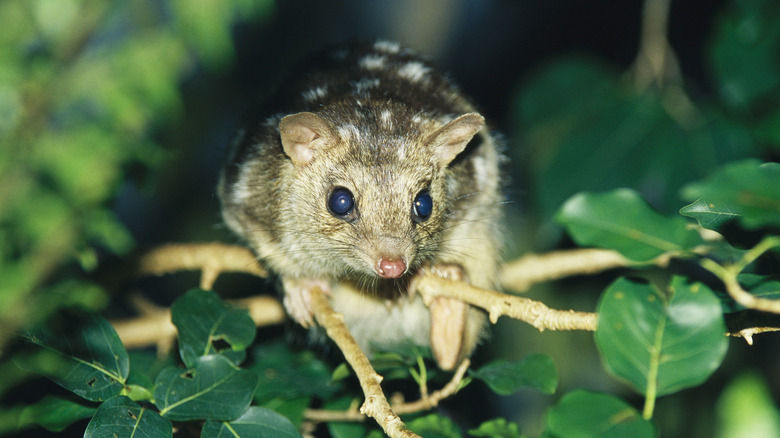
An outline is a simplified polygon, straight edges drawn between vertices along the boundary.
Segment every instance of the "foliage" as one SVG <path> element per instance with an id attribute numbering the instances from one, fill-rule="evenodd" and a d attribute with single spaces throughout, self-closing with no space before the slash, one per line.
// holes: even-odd
<path id="1" fill-rule="evenodd" d="M 101 287 L 76 272 L 93 270 L 101 253 L 124 254 L 133 247 L 133 238 L 111 209 L 111 203 L 121 186 L 146 174 L 167 159 L 169 153 L 157 140 L 160 131 L 180 118 L 182 111 L 181 81 L 199 63 L 210 68 L 219 68 L 232 60 L 230 28 L 236 18 L 262 17 L 271 1 L 244 1 L 225 3 L 200 1 L 197 8 L 188 6 L 193 2 L 174 1 L 156 16 L 149 0 L 114 2 L 107 0 L 10 0 L 0 3 L 0 131 L 0 273 L 0 318 L 8 330 L 0 332 L 0 348 L 16 326 L 44 319 L 63 305 L 80 305 L 97 309 L 105 306 L 106 296 Z"/>
<path id="2" fill-rule="evenodd" d="M 31 345 L 58 354 L 59 362 L 53 370 L 37 370 L 87 401 L 96 403 L 96 408 L 87 408 L 66 399 L 46 399 L 28 409 L 39 411 L 50 409 L 46 416 L 28 415 L 26 426 L 37 424 L 55 430 L 92 414 L 86 436 L 123 436 L 132 432 L 150 436 L 170 436 L 174 422 L 204 421 L 203 436 L 219 436 L 233 430 L 252 436 L 300 436 L 292 422 L 270 408 L 287 413 L 294 412 L 294 406 L 283 407 L 285 402 L 306 408 L 318 399 L 334 407 L 343 406 L 344 388 L 332 379 L 333 370 L 307 352 L 293 352 L 279 344 L 257 345 L 253 362 L 242 369 L 243 360 L 234 360 L 235 355 L 226 353 L 242 352 L 249 346 L 234 343 L 230 349 L 218 351 L 213 346 L 224 339 L 239 339 L 255 332 L 254 325 L 214 323 L 248 318 L 246 311 L 228 306 L 213 292 L 195 289 L 188 292 L 173 304 L 173 319 L 182 322 L 177 313 L 185 307 L 187 320 L 177 326 L 180 332 L 189 331 L 188 336 L 179 336 L 180 365 L 169 365 L 159 370 L 142 360 L 129 361 L 127 352 L 110 324 L 97 314 L 77 315 L 57 322 L 74 328 L 54 334 L 47 327 L 27 335 Z M 527 385 L 552 393 L 557 379 L 554 366 L 548 356 L 536 355 L 514 364 L 504 362 L 485 366 L 473 374 L 502 393 L 509 394 Z M 423 431 L 435 429 L 447 436 L 458 436 L 457 427 L 446 418 L 433 414 L 415 420 L 409 426 Z M 341 430 L 341 436 L 363 436 L 366 427 L 358 425 L 356 430 Z M 133 372 L 138 383 L 131 384 L 127 378 Z M 191 330 L 194 325 L 206 330 Z"/>
<path id="3" fill-rule="evenodd" d="M 133 238 L 111 207 L 121 187 L 147 180 L 171 154 L 159 135 L 179 120 L 185 107 L 179 84 L 197 67 L 219 72 L 232 62 L 231 26 L 239 20 L 262 20 L 270 7 L 267 1 L 220 2 L 172 0 L 159 12 L 146 0 L 0 1 L 0 223 L 0 350 L 9 361 L 0 371 L 0 393 L 24 384 L 30 370 L 50 378 L 68 392 L 0 408 L 0 434 L 43 428 L 58 432 L 79 421 L 87 425 L 85 436 L 171 436 L 174 427 L 208 436 L 298 436 L 306 410 L 315 407 L 346 411 L 363 397 L 345 366 L 274 339 L 255 339 L 255 328 L 246 312 L 228 305 L 212 292 L 193 289 L 171 304 L 172 318 L 179 332 L 178 347 L 165 358 L 152 351 L 127 351 L 109 323 L 96 312 L 107 306 L 107 292 L 89 275 L 104 254 L 124 255 L 134 247 Z M 545 249 L 561 244 L 563 232 L 571 245 L 615 250 L 631 261 L 631 268 L 606 277 L 597 306 L 599 324 L 594 339 L 606 373 L 617 378 L 613 387 L 644 399 L 640 410 L 636 398 L 568 387 L 548 354 L 531 353 L 514 362 L 501 357 L 471 370 L 467 383 L 503 397 L 537 391 L 554 402 L 535 426 L 509 418 L 463 421 L 435 412 L 405 417 L 410 428 L 427 437 L 616 436 L 655 437 L 668 429 L 659 407 L 686 389 L 706 384 L 727 359 L 726 321 L 746 308 L 731 297 L 723 284 L 735 284 L 753 296 L 775 300 L 780 296 L 777 255 L 780 242 L 780 165 L 772 162 L 780 149 L 780 63 L 780 8 L 770 1 L 742 0 L 728 4 L 715 22 L 705 56 L 712 95 L 680 105 L 680 89 L 664 83 L 646 90 L 614 68 L 592 58 L 570 56 L 548 63 L 523 82 L 516 96 L 511 125 L 524 145 L 529 185 L 529 214 L 537 222 L 524 234 L 538 237 L 532 244 Z M 718 401 L 720 437 L 780 431 L 780 415 L 762 377 L 747 370 L 733 376 Z M 421 386 L 447 377 L 430 368 L 430 353 L 411 347 L 378 355 L 375 363 L 388 384 Z M 371 423 L 329 422 L 330 436 L 349 438 L 381 436 Z M 655 269 L 671 258 L 684 268 Z M 24 346 L 11 343 L 11 333 L 20 333 Z"/>

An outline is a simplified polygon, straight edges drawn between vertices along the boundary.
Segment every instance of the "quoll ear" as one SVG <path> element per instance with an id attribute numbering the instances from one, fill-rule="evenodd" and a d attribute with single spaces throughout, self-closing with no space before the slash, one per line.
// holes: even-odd
<path id="1" fill-rule="evenodd" d="M 468 113 L 458 117 L 445 125 L 430 135 L 427 141 L 434 151 L 438 158 L 441 165 L 446 166 L 460 154 L 471 140 L 484 125 L 484 117 L 476 113 Z"/>
<path id="2" fill-rule="evenodd" d="M 286 116 L 282 118 L 279 124 L 280 135 L 284 152 L 289 156 L 295 166 L 300 167 L 307 165 L 313 158 L 319 149 L 325 147 L 333 141 L 333 135 L 327 122 L 317 115 L 309 112 L 303 112 Z"/>

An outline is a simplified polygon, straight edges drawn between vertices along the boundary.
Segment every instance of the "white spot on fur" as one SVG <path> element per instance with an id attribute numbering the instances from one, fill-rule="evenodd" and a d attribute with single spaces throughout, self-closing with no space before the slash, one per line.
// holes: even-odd
<path id="1" fill-rule="evenodd" d="M 381 40 L 374 43 L 373 47 L 376 51 L 391 54 L 397 54 L 400 50 L 400 44 L 391 41 Z"/>
<path id="2" fill-rule="evenodd" d="M 413 82 L 420 82 L 428 79 L 427 76 L 431 69 L 420 62 L 416 61 L 413 61 L 406 64 L 398 70 L 398 75 Z"/>
<path id="3" fill-rule="evenodd" d="M 396 153 L 399 159 L 400 160 L 404 160 L 406 156 L 406 145 L 402 143 L 398 147 Z"/>
<path id="4" fill-rule="evenodd" d="M 357 93 L 363 93 L 370 89 L 379 87 L 380 83 L 380 79 L 376 78 L 364 78 L 352 84 L 354 88 Z"/>
<path id="5" fill-rule="evenodd" d="M 324 98 L 327 94 L 327 88 L 323 86 L 318 87 L 314 88 L 308 90 L 303 93 L 303 96 L 306 101 L 313 101 Z"/>
<path id="6" fill-rule="evenodd" d="M 488 182 L 488 177 L 490 173 L 490 168 L 489 170 L 486 160 L 482 157 L 476 156 L 471 160 L 474 166 L 475 174 L 475 178 L 478 187 L 485 187 Z"/>
<path id="7" fill-rule="evenodd" d="M 250 161 L 242 163 L 239 169 L 238 176 L 232 187 L 232 202 L 236 204 L 243 204 L 247 202 L 252 195 L 252 193 L 249 189 L 250 186 L 249 179 L 253 171 L 252 166 L 253 163 L 251 159 Z"/>
<path id="8" fill-rule="evenodd" d="M 342 139 L 347 140 L 351 140 L 355 141 L 359 140 L 360 136 L 360 132 L 358 128 L 352 124 L 348 123 L 342 125 L 337 128 L 339 134 Z"/>
<path id="9" fill-rule="evenodd" d="M 392 129 L 393 126 L 392 113 L 390 110 L 384 109 L 380 114 L 380 120 L 383 125 L 388 129 Z"/>
<path id="10" fill-rule="evenodd" d="M 359 66 L 364 69 L 369 70 L 373 70 L 384 69 L 387 61 L 387 57 L 382 55 L 367 55 L 359 60 Z"/>
<path id="11" fill-rule="evenodd" d="M 421 124 L 423 120 L 421 115 L 419 114 L 415 114 L 412 118 L 412 122 L 419 125 L 420 124 Z"/>

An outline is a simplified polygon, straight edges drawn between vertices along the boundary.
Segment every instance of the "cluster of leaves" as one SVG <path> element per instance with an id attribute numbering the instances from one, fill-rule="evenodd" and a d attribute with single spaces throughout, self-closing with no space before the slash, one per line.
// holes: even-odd
<path id="1" fill-rule="evenodd" d="M 780 140 L 778 133 L 780 78 L 780 9 L 776 3 L 759 0 L 730 1 L 715 21 L 704 54 L 706 81 L 698 87 L 715 93 L 690 101 L 682 88 L 682 78 L 659 78 L 652 88 L 639 86 L 630 72 L 624 73 L 594 58 L 568 56 L 546 64 L 530 77 L 516 95 L 513 123 L 520 146 L 514 152 L 528 175 L 530 210 L 538 221 L 534 228 L 521 230 L 516 240 L 537 248 L 549 248 L 560 241 L 561 227 L 578 246 L 614 249 L 640 267 L 668 257 L 682 259 L 699 278 L 676 276 L 650 283 L 632 278 L 618 278 L 603 290 L 598 304 L 599 324 L 595 340 L 605 368 L 646 398 L 641 412 L 611 395 L 579 391 L 565 395 L 546 417 L 545 426 L 550 436 L 654 436 L 652 423 L 656 398 L 702 383 L 722 362 L 727 344 L 722 315 L 745 310 L 717 285 L 717 280 L 736 282 L 756 298 L 780 299 L 780 284 L 772 257 L 760 256 L 767 251 L 777 252 L 777 231 L 780 226 L 780 166 L 749 157 L 775 158 Z M 738 377 L 722 397 L 725 405 L 740 397 L 755 397 L 755 412 L 767 412 L 761 420 L 754 414 L 734 421 L 749 431 L 751 420 L 778 434 L 780 414 L 770 398 Z M 738 417 L 732 411 L 723 413 L 729 418 Z"/>
<path id="2" fill-rule="evenodd" d="M 29 341 L 43 348 L 38 359 L 28 364 L 87 401 L 100 403 L 97 408 L 66 400 L 49 398 L 19 410 L 20 426 L 40 425 L 58 430 L 75 420 L 92 416 L 85 435 L 96 437 L 135 432 L 151 436 L 171 436 L 172 422 L 199 422 L 202 436 L 219 436 L 224 433 L 265 436 L 296 436 L 305 410 L 317 403 L 328 409 L 344 409 L 361 396 L 345 391 L 343 381 L 348 372 L 342 367 L 332 370 L 310 353 L 295 354 L 280 344 L 257 346 L 248 367 L 240 368 L 255 337 L 255 326 L 245 311 L 228 307 L 212 292 L 193 290 L 172 304 L 172 319 L 179 331 L 179 364 L 157 364 L 153 352 L 137 352 L 131 360 L 111 326 L 96 314 L 80 315 L 57 327 L 27 332 Z M 726 294 L 717 295 L 706 284 L 689 277 L 672 276 L 664 286 L 621 276 L 603 292 L 598 305 L 599 325 L 594 337 L 606 369 L 646 398 L 642 413 L 614 395 L 578 390 L 566 394 L 546 413 L 546 436 L 655 437 L 656 425 L 651 422 L 656 398 L 703 383 L 723 361 L 727 347 L 723 314 L 740 308 Z M 717 264 L 743 282 L 753 294 L 767 298 L 780 297 L 780 280 L 752 271 L 750 263 L 758 256 L 754 251 L 737 249 L 724 239 L 704 240 L 702 229 L 714 232 L 732 221 L 749 229 L 780 228 L 780 165 L 749 160 L 728 165 L 708 179 L 685 186 L 683 194 L 696 201 L 680 210 L 684 216 L 668 217 L 652 209 L 639 194 L 626 188 L 598 194 L 580 193 L 566 202 L 555 217 L 578 244 L 616 250 L 641 268 L 662 256 Z M 494 392 L 505 395 L 527 386 L 552 394 L 558 385 L 555 366 L 547 355 L 531 355 L 518 362 L 497 361 L 471 372 L 470 377 L 484 381 Z M 381 373 L 396 378 L 414 378 L 425 385 L 428 373 L 421 356 L 411 357 L 395 352 L 377 358 Z M 411 419 L 408 426 L 424 436 L 461 437 L 461 430 L 450 420 L 436 413 Z M 518 425 L 498 418 L 468 432 L 472 436 L 521 437 Z M 382 435 L 362 424 L 329 423 L 330 434 L 345 438 Z M 780 237 L 769 234 L 755 248 L 780 249 Z"/>
<path id="3" fill-rule="evenodd" d="M 255 345 L 252 359 L 247 361 L 247 348 L 253 344 L 256 329 L 247 312 L 227 305 L 213 292 L 195 289 L 178 299 L 171 308 L 172 320 L 178 331 L 178 357 L 161 361 L 153 351 L 127 352 L 111 325 L 99 315 L 91 313 L 72 314 L 59 321 L 50 321 L 46 327 L 27 332 L 24 338 L 37 347 L 39 358 L 20 365 L 45 375 L 84 400 L 47 397 L 33 405 L 17 408 L 0 420 L 0 431 L 28 428 L 37 425 L 58 432 L 79 419 L 91 418 L 84 435 L 90 437 L 134 436 L 171 437 L 174 423 L 192 422 L 202 436 L 256 436 L 297 437 L 304 410 L 316 402 L 328 409 L 346 409 L 357 395 L 345 393 L 344 379 L 350 375 L 342 365 L 332 371 L 311 352 L 295 353 L 281 343 Z M 557 377 L 552 359 L 543 355 L 532 355 L 518 362 L 497 361 L 472 372 L 472 377 L 481 380 L 498 393 L 508 394 L 524 387 L 536 388 L 547 393 L 555 392 Z M 379 357 L 386 375 L 402 378 L 428 379 L 422 354 L 405 357 L 395 351 Z M 453 422 L 436 415 L 414 419 L 410 427 L 420 431 L 433 430 L 444 424 L 447 430 L 456 430 Z M 332 423 L 328 426 L 335 437 L 362 437 L 367 433 L 365 425 Z M 493 421 L 482 428 L 496 427 Z M 375 431 L 369 436 L 382 436 Z"/>
<path id="4" fill-rule="evenodd" d="M 780 64 L 776 55 L 780 50 L 780 8 L 777 3 L 761 0 L 730 1 L 713 24 L 712 34 L 703 54 L 706 82 L 690 88 L 714 91 L 693 101 L 683 98 L 682 77 L 648 88 L 639 87 L 630 71 L 623 72 L 595 57 L 568 56 L 553 60 L 539 67 L 522 85 L 515 97 L 511 126 L 518 146 L 514 151 L 517 163 L 527 163 L 523 169 L 531 186 L 531 212 L 540 220 L 535 246 L 548 248 L 556 243 L 560 233 L 550 220 L 562 203 L 576 193 L 584 191 L 603 191 L 625 186 L 636 190 L 655 207 L 666 213 L 673 213 L 678 207 L 678 191 L 683 185 L 706 176 L 722 165 L 733 161 L 777 151 L 780 144 L 780 104 Z"/>
<path id="5" fill-rule="evenodd" d="M 640 267 L 661 257 L 675 257 L 697 263 L 717 276 L 731 275 L 756 297 L 780 299 L 780 282 L 776 277 L 759 271 L 752 262 L 766 250 L 780 250 L 780 238 L 765 231 L 780 228 L 780 164 L 748 160 L 727 165 L 707 179 L 687 185 L 682 190 L 683 196 L 694 202 L 682 208 L 678 216 L 665 216 L 653 210 L 637 192 L 625 188 L 598 194 L 583 193 L 576 195 L 566 202 L 555 217 L 578 244 L 616 250 Z M 744 309 L 722 290 L 717 293 L 695 278 L 672 276 L 664 286 L 624 277 L 615 280 L 603 293 L 598 304 L 599 323 L 595 339 L 605 367 L 646 398 L 642 418 L 630 407 L 607 395 L 588 395 L 592 400 L 582 404 L 585 394 L 567 395 L 547 418 L 549 426 L 560 420 L 568 427 L 584 427 L 595 436 L 626 436 L 627 419 L 636 420 L 630 436 L 654 436 L 655 432 L 643 422 L 652 417 L 656 398 L 703 383 L 722 362 L 727 348 L 726 330 L 723 315 Z M 718 234 L 715 240 L 704 240 L 703 234 L 716 231 L 733 220 L 748 230 L 765 230 L 762 240 L 749 250 L 738 249 Z M 556 429 L 555 435 L 568 436 L 567 429 Z M 585 424 L 578 426 L 570 418 L 582 418 Z M 586 423 L 602 429 L 587 429 Z M 614 410 L 603 412 L 609 404 Z"/>
<path id="6" fill-rule="evenodd" d="M 715 96 L 691 107 L 661 85 L 658 90 L 637 90 L 628 78 L 592 59 L 565 59 L 549 65 L 526 83 L 517 99 L 517 127 L 521 128 L 533 187 L 531 210 L 545 223 L 553 216 L 578 245 L 614 249 L 636 263 L 638 269 L 666 256 L 684 259 L 724 280 L 734 280 L 755 297 L 780 298 L 780 279 L 754 263 L 765 251 L 777 251 L 780 222 L 780 172 L 777 165 L 743 158 L 776 153 L 780 138 L 780 61 L 780 6 L 765 0 L 735 0 L 717 21 L 705 56 Z M 181 114 L 180 80 L 196 63 L 218 70 L 233 56 L 228 27 L 237 18 L 262 13 L 271 2 L 148 1 L 68 0 L 7 0 L 0 3 L 0 217 L 0 323 L 0 348 L 16 326 L 45 319 L 63 305 L 102 308 L 104 291 L 78 274 L 95 266 L 98 249 L 120 253 L 132 247 L 132 239 L 107 206 L 134 170 L 157 167 L 166 154 L 152 135 Z M 253 342 L 254 332 L 245 313 L 226 306 L 213 294 L 195 290 L 177 301 L 171 310 L 180 334 L 178 356 L 161 360 L 151 351 L 126 352 L 110 325 L 92 313 L 73 315 L 25 335 L 39 349 L 16 356 L 16 364 L 49 376 L 82 400 L 47 397 L 32 405 L 1 409 L 0 434 L 39 425 L 57 431 L 79 419 L 90 418 L 87 436 L 127 435 L 170 436 L 174 425 L 196 429 L 205 436 L 244 435 L 297 436 L 306 409 L 314 406 L 343 411 L 361 398 L 342 366 L 332 369 L 309 352 L 294 352 L 281 343 Z M 545 416 L 543 436 L 654 436 L 665 424 L 654 424 L 656 399 L 703 383 L 723 360 L 727 345 L 722 315 L 744 309 L 721 290 L 713 290 L 697 278 L 677 276 L 653 283 L 622 276 L 605 289 L 598 304 L 599 326 L 594 338 L 606 369 L 646 399 L 641 411 L 614 395 L 578 390 L 564 394 Z M 500 395 L 528 386 L 553 394 L 557 386 L 555 367 L 547 355 L 531 355 L 519 362 L 494 362 L 470 373 Z M 746 436 L 748 420 L 763 412 L 768 429 L 778 431 L 778 413 L 759 376 L 739 375 L 722 395 L 727 429 Z M 426 381 L 437 373 L 425 369 L 421 356 L 395 352 L 381 372 L 385 377 Z M 409 427 L 424 436 L 460 437 L 463 431 L 452 421 L 436 413 L 408 418 Z M 519 424 L 498 418 L 467 432 L 474 437 L 521 437 Z M 368 424 L 328 423 L 330 435 L 346 438 L 382 435 Z M 19 373 L 2 367 L 0 392 L 18 383 Z M 559 235 L 534 231 L 549 247 Z M 679 205 L 677 194 L 691 204 Z"/>
<path id="7" fill-rule="evenodd" d="M 174 0 L 163 5 L 145 0 L 115 2 L 108 0 L 8 0 L 0 3 L 0 139 L 0 276 L 4 279 L 0 294 L 0 320 L 5 328 L 0 335 L 0 348 L 13 328 L 34 319 L 44 319 L 62 305 L 79 304 L 100 309 L 106 302 L 102 288 L 79 277 L 78 272 L 96 267 L 98 251 L 122 253 L 133 247 L 133 239 L 108 205 L 123 182 L 161 164 L 168 154 L 152 137 L 181 115 L 182 107 L 179 87 L 184 76 L 198 64 L 217 70 L 232 59 L 231 25 L 236 19 L 262 13 L 272 2 L 240 1 L 230 3 Z"/>

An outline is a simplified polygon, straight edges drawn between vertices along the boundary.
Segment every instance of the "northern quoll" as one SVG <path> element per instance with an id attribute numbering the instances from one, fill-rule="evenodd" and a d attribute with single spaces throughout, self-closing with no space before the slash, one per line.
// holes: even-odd
<path id="1" fill-rule="evenodd" d="M 309 291 L 315 286 L 324 290 L 365 352 L 408 342 L 431 347 L 441 367 L 448 370 L 471 353 L 485 330 L 485 313 L 455 300 L 439 298 L 428 309 L 418 295 L 408 295 L 407 288 L 414 276 L 425 270 L 485 288 L 494 288 L 499 255 L 500 180 L 496 142 L 472 104 L 453 83 L 417 55 L 393 42 L 380 41 L 336 48 L 297 68 L 292 79 L 281 87 L 263 117 L 247 124 L 237 137 L 224 166 L 219 185 L 223 217 L 228 226 L 250 245 L 264 265 L 281 278 L 285 307 L 292 318 L 305 327 L 313 326 Z"/>

